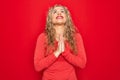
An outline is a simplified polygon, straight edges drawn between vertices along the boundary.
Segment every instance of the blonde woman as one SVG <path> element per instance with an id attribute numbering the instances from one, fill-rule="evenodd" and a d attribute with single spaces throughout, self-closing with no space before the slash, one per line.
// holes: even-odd
<path id="1" fill-rule="evenodd" d="M 44 32 L 40 34 L 37 40 L 36 48 L 35 49 L 34 62 L 35 70 L 39 72 L 40 71 L 44 72 L 43 73 L 42 80 L 77 80 L 76 74 L 75 71 L 75 67 L 84 68 L 86 64 L 86 56 L 84 47 L 81 35 L 78 32 L 72 21 L 70 14 L 68 10 L 65 6 L 59 5 L 55 5 L 49 9 L 48 14 L 46 21 L 46 27 Z"/>

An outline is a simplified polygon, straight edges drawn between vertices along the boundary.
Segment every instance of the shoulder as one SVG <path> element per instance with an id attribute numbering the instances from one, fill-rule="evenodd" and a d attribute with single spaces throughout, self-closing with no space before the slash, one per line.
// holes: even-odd
<path id="1" fill-rule="evenodd" d="M 44 31 L 43 33 L 39 34 L 37 40 L 40 41 L 38 40 L 42 41 L 45 41 L 46 39 L 46 35 Z"/>
<path id="2" fill-rule="evenodd" d="M 75 39 L 76 43 L 78 43 L 79 44 L 84 42 L 81 34 L 80 33 L 76 33 L 75 35 Z"/>
<path id="3" fill-rule="evenodd" d="M 82 40 L 82 37 L 80 33 L 75 33 L 75 37 L 77 40 L 80 39 Z"/>

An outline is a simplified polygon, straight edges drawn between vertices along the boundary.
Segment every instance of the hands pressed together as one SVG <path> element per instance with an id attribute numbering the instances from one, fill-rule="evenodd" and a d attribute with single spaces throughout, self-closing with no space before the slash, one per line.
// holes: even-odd
<path id="1" fill-rule="evenodd" d="M 63 51 L 64 53 L 65 47 L 64 40 L 62 35 L 59 35 L 58 42 L 58 47 L 56 51 L 55 50 L 54 54 L 57 58 Z"/>

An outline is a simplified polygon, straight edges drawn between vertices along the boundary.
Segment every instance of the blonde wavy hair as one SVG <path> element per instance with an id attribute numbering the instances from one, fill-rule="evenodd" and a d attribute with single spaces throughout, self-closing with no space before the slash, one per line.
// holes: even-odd
<path id="1" fill-rule="evenodd" d="M 57 4 L 55 5 L 49 9 L 46 21 L 46 25 L 45 32 L 47 36 L 47 40 L 48 44 L 46 45 L 51 46 L 55 47 L 52 45 L 56 44 L 54 43 L 55 39 L 55 36 L 56 32 L 53 26 L 52 19 L 52 17 L 51 16 L 53 11 L 55 7 L 61 7 L 65 10 L 66 16 L 66 21 L 65 25 L 64 29 L 65 27 L 64 31 L 64 35 L 63 36 L 65 37 L 69 44 L 71 49 L 75 55 L 76 54 L 77 54 L 76 44 L 75 40 L 75 36 L 74 35 L 77 31 L 76 27 L 75 27 L 71 18 L 71 16 L 69 10 L 68 11 L 67 7 L 60 5 Z"/>

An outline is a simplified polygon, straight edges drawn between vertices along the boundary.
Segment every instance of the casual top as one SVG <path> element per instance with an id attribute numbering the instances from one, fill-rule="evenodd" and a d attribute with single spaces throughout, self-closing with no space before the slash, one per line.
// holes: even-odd
<path id="1" fill-rule="evenodd" d="M 84 47 L 82 38 L 80 34 L 78 33 L 76 33 L 75 37 L 76 45 L 78 53 L 77 55 L 74 55 L 71 49 L 70 48 L 70 44 L 69 46 L 68 41 L 63 42 L 65 43 L 65 51 L 60 54 L 59 57 L 57 57 L 53 54 L 55 50 L 57 49 L 58 43 L 59 42 L 55 41 L 55 45 L 53 45 L 57 48 L 55 49 L 51 49 L 48 54 L 50 54 L 46 56 L 45 54 L 47 53 L 47 46 L 46 48 L 47 37 L 45 33 L 41 33 L 38 37 L 36 46 L 35 50 L 34 61 L 35 70 L 39 72 L 40 71 L 44 72 L 43 73 L 42 80 L 77 80 L 75 72 L 75 67 L 84 68 L 86 63 L 86 56 Z"/>

